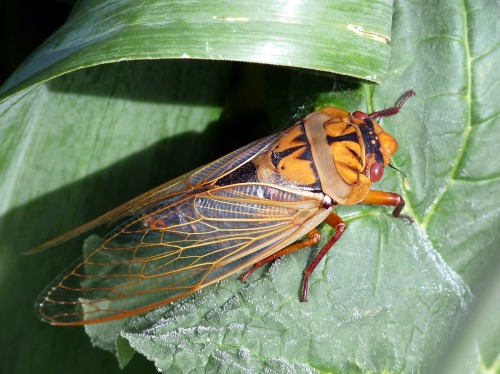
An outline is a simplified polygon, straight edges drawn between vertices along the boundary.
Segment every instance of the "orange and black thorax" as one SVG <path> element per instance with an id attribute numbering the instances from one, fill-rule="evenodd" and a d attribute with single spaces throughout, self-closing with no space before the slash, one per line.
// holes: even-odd
<path id="1" fill-rule="evenodd" d="M 256 181 L 313 191 L 321 191 L 337 203 L 348 205 L 357 203 L 365 197 L 372 183 L 379 180 L 384 166 L 388 164 L 397 147 L 397 143 L 389 134 L 385 133 L 381 126 L 366 115 L 361 117 L 357 111 L 355 116 L 339 108 L 329 107 L 310 114 L 286 131 L 263 152 L 252 161 L 255 172 Z M 378 176 L 370 177 L 370 171 Z"/>

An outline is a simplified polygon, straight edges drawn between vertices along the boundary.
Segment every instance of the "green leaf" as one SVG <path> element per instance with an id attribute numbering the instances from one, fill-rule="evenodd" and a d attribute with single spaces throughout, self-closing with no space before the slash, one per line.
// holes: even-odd
<path id="1" fill-rule="evenodd" d="M 431 251 L 430 247 L 415 229 L 409 229 L 405 222 L 394 223 L 380 215 L 349 220 L 349 229 L 342 242 L 319 268 L 310 286 L 309 303 L 298 303 L 302 268 L 312 258 L 305 252 L 283 259 L 267 272 L 252 277 L 252 283 L 245 288 L 230 279 L 201 292 L 194 297 L 175 305 L 169 313 L 161 313 L 165 317 L 149 330 L 124 334 L 132 346 L 145 355 L 162 371 L 190 371 L 204 367 L 216 371 L 221 366 L 248 368 L 259 371 L 267 370 L 286 372 L 292 367 L 294 371 L 307 372 L 311 370 L 340 372 L 351 371 L 400 371 L 407 367 L 427 371 L 429 361 L 451 332 L 449 320 L 429 316 L 440 315 L 444 311 L 458 313 L 465 307 L 468 295 L 459 278 Z M 388 237 L 382 235 L 389 229 L 395 234 Z M 401 244 L 400 237 L 406 237 L 406 243 Z M 396 254 L 390 250 L 399 247 Z M 441 337 L 437 342 L 434 333 Z M 419 271 L 408 272 L 417 267 Z M 416 356 L 408 352 L 419 352 Z"/>
<path id="2" fill-rule="evenodd" d="M 246 285 L 231 277 L 188 298 L 141 316 L 86 328 L 94 344 L 116 353 L 122 366 L 130 360 L 132 347 L 165 371 L 290 372 L 438 372 L 447 345 L 464 320 L 472 301 L 470 289 L 481 300 L 481 292 L 490 274 L 498 274 L 499 166 L 489 155 L 499 142 L 498 43 L 493 34 L 498 6 L 491 0 L 476 4 L 397 3 L 394 15 L 389 73 L 381 86 L 375 87 L 342 78 L 277 67 L 204 61 L 132 61 L 93 67 L 50 79 L 85 66 L 125 59 L 176 57 L 183 51 L 169 48 L 153 37 L 168 34 L 167 22 L 160 18 L 157 29 L 142 27 L 146 11 L 133 21 L 130 12 L 124 30 L 112 26 L 107 36 L 105 19 L 95 23 L 95 40 L 90 38 L 92 22 L 82 22 L 108 6 L 109 23 L 120 17 L 119 9 L 133 9 L 136 2 L 81 2 L 66 26 L 49 41 L 3 86 L 4 101 L 0 106 L 0 238 L 0 298 L 7 301 L 0 310 L 3 372 L 31 372 L 35 371 L 112 372 L 118 365 L 89 346 L 81 329 L 56 328 L 38 322 L 30 306 L 45 284 L 81 253 L 82 238 L 32 257 L 17 254 L 92 218 L 154 186 L 228 152 L 245 143 L 288 125 L 315 105 L 335 104 L 350 110 L 372 111 L 393 105 L 408 88 L 418 91 L 398 115 L 383 120 L 384 128 L 397 138 L 400 148 L 392 163 L 409 178 L 389 169 L 377 189 L 403 193 L 407 203 L 406 211 L 416 218 L 414 226 L 392 218 L 388 207 L 341 207 L 338 211 L 348 224 L 346 233 L 319 265 L 311 280 L 308 303 L 299 303 L 302 271 L 319 247 L 293 254 L 254 274 Z M 339 52 L 335 47 L 325 48 L 325 20 L 331 8 L 324 6 L 324 15 L 304 7 L 297 18 L 319 20 L 312 31 L 300 27 L 300 38 L 290 30 L 296 61 L 289 65 L 328 70 L 317 65 Z M 465 340 L 464 369 L 498 368 L 498 318 L 486 313 L 487 338 L 473 334 Z M 246 30 L 247 61 L 270 62 L 254 48 L 259 38 Z M 358 18 L 381 28 L 377 32 L 386 36 L 387 20 L 378 14 L 368 17 L 359 5 Z M 231 60 L 238 52 L 232 39 L 218 53 Z M 136 355 L 125 370 L 144 372 L 144 363 Z M 60 51 L 58 43 L 69 47 L 67 57 L 47 51 Z M 360 76 L 383 73 L 368 65 Z M 385 47 L 372 58 L 384 60 Z M 253 28 L 272 31 L 272 23 Z M 325 239 L 332 233 L 324 225 L 321 229 Z M 357 51 L 349 50 L 349 61 L 355 60 Z M 393 15 L 383 7 L 383 17 Z M 229 11 L 220 17 L 234 17 Z M 339 21 L 327 23 L 333 28 Z"/>
<path id="3" fill-rule="evenodd" d="M 139 2 L 132 0 L 113 1 L 95 0 L 80 2 L 66 23 L 33 54 L 4 85 L 0 95 L 7 97 L 36 84 L 75 70 L 100 64 L 127 60 L 148 59 L 199 59 L 255 62 L 312 69 L 338 73 L 377 82 L 385 75 L 390 48 L 387 44 L 390 39 L 391 15 L 391 0 L 368 1 L 360 0 L 355 3 L 345 0 L 333 2 L 326 0 L 311 2 L 302 0 L 289 3 L 262 0 L 255 2 L 228 0 L 213 2 L 198 0 L 188 2 L 180 0 L 148 0 Z"/>

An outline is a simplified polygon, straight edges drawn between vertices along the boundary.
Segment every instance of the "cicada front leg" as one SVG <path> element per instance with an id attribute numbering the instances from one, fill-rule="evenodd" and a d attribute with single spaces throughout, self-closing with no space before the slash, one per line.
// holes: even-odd
<path id="1" fill-rule="evenodd" d="M 309 266 L 304 270 L 303 287 L 301 301 L 306 302 L 307 300 L 309 278 L 321 260 L 342 235 L 345 230 L 346 226 L 344 222 L 339 216 L 332 212 L 327 217 L 324 222 L 336 229 L 336 232 L 322 248 L 315 257 Z M 308 232 L 306 240 L 292 244 L 265 258 L 253 265 L 240 279 L 243 281 L 258 268 L 276 259 L 285 255 L 316 244 L 321 240 L 321 235 L 316 228 Z"/>
<path id="2" fill-rule="evenodd" d="M 398 194 L 390 192 L 379 191 L 375 190 L 370 190 L 365 198 L 360 202 L 363 204 L 379 205 L 388 206 L 396 206 L 392 214 L 396 218 L 400 218 L 408 220 L 410 224 L 414 222 L 413 217 L 406 215 L 401 214 L 405 204 L 403 197 Z"/>
<path id="3" fill-rule="evenodd" d="M 394 107 L 385 109 L 380 111 L 377 111 L 368 115 L 369 118 L 374 119 L 378 118 L 391 116 L 396 114 L 399 113 L 402 107 L 406 101 L 408 99 L 412 96 L 416 94 L 414 90 L 409 90 L 403 97 L 400 101 L 398 105 Z"/>

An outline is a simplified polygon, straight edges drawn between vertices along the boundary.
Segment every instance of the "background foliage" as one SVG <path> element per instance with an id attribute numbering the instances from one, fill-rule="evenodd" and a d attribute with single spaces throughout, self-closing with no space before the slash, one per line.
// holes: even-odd
<path id="1" fill-rule="evenodd" d="M 66 329 L 40 324 L 31 308 L 38 292 L 81 251 L 81 238 L 36 256 L 19 256 L 19 253 L 104 212 L 142 192 L 259 137 L 281 129 L 315 107 L 334 104 L 349 110 L 371 111 L 392 105 L 408 88 L 418 92 L 399 115 L 383 121 L 385 128 L 399 140 L 400 148 L 393 163 L 408 175 L 408 180 L 389 170 L 378 188 L 402 193 L 417 224 L 410 226 L 389 216 L 387 209 L 355 206 L 338 209 L 350 227 L 312 279 L 309 304 L 298 303 L 301 272 L 314 253 L 297 253 L 254 275 L 247 285 L 230 278 L 187 299 L 143 316 L 87 329 L 93 344 L 114 352 L 127 372 L 154 368 L 140 355 L 131 356 L 137 350 L 163 370 L 338 372 L 423 372 L 461 369 L 465 371 L 497 368 L 500 339 L 498 319 L 498 242 L 500 165 L 489 157 L 499 140 L 498 38 L 494 31 L 499 6 L 494 0 L 468 3 L 429 2 L 409 3 L 373 2 L 293 2 L 294 8 L 274 1 L 250 8 L 233 1 L 208 8 L 193 0 L 188 8 L 175 1 L 123 1 L 80 1 L 66 24 L 48 40 L 0 88 L 0 196 L 0 293 L 2 301 L 0 349 L 2 372 L 102 371 L 107 373 L 119 370 L 114 357 L 90 345 L 81 328 Z M 231 60 L 266 63 L 277 66 L 242 63 Z M 383 83 L 378 87 L 367 80 Z"/>

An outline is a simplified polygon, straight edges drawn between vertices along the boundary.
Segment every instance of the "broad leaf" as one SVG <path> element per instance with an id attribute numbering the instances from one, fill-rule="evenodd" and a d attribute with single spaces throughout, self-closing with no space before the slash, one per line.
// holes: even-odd
<path id="1" fill-rule="evenodd" d="M 1 310 L 2 321 L 14 321 L 2 328 L 2 342 L 19 341 L 18 360 L 4 360 L 5 371 L 63 368 L 94 372 L 96 350 L 84 350 L 80 331 L 40 325 L 29 306 L 46 283 L 81 253 L 82 238 L 36 256 L 17 257 L 18 253 L 95 216 L 144 191 L 254 139 L 287 126 L 314 106 L 337 105 L 346 109 L 371 111 L 392 105 L 410 87 L 418 91 L 398 115 L 384 120 L 384 127 L 399 140 L 400 148 L 393 162 L 409 179 L 390 169 L 376 188 L 403 193 L 407 203 L 406 211 L 418 220 L 413 226 L 391 217 L 389 208 L 355 206 L 338 208 L 349 228 L 319 266 L 311 281 L 308 304 L 298 302 L 302 271 L 319 247 L 293 254 L 252 275 L 246 285 L 233 277 L 176 303 L 142 316 L 87 328 L 93 343 L 115 352 L 124 366 L 135 349 L 166 371 L 184 371 L 389 372 L 437 371 L 447 344 L 464 319 L 472 300 L 470 288 L 478 295 L 488 280 L 488 269 L 498 264 L 499 181 L 500 167 L 487 156 L 499 141 L 497 45 L 491 30 L 495 28 L 497 4 L 483 0 L 482 6 L 465 4 L 395 4 L 390 71 L 380 88 L 299 70 L 208 61 L 137 61 L 100 66 L 66 75 L 37 86 L 32 85 L 85 66 L 122 59 L 177 57 L 182 49 L 158 47 L 159 42 L 144 45 L 145 36 L 165 37 L 164 20 L 158 20 L 159 28 L 117 29 L 117 37 L 90 44 L 65 58 L 56 52 L 45 65 L 37 58 L 59 43 L 71 43 L 71 31 L 84 40 L 90 23 L 80 23 L 80 33 L 74 31 L 79 19 L 108 6 L 111 21 L 120 17 L 120 5 L 134 7 L 132 2 L 83 2 L 66 25 L 4 87 L 5 95 L 13 95 L 0 105 L 0 167 L 2 262 L 1 299 L 10 301 Z M 493 366 L 498 353 L 498 320 L 489 320 L 490 334 L 477 348 L 469 337 L 464 356 L 472 368 Z M 311 40 L 310 30 L 301 27 L 301 38 L 293 37 L 291 44 L 316 50 L 308 57 L 302 51 L 291 65 L 320 69 L 321 53 L 338 54 Z M 385 20 L 366 15 L 360 5 L 359 18 L 383 29 Z M 246 61 L 272 62 L 250 46 Z M 223 58 L 236 59 L 234 43 L 220 46 Z M 363 63 L 364 72 L 353 76 L 382 75 L 378 68 Z M 143 16 L 130 23 L 140 25 L 145 16 L 150 23 L 153 15 Z M 113 47 L 126 55 L 113 58 Z M 105 19 L 96 28 L 104 35 Z M 249 31 L 247 37 L 256 43 L 260 40 Z M 325 238 L 332 234 L 327 227 L 321 227 Z M 133 54 L 138 51 L 151 50 L 150 55 Z M 108 360 L 100 370 L 110 372 Z M 350 50 L 349 61 L 360 51 Z"/>
<path id="2" fill-rule="evenodd" d="M 312 2 L 302 0 L 291 3 L 261 0 L 252 2 L 228 0 L 213 2 L 198 0 L 188 2 L 180 0 L 148 0 L 139 2 L 132 0 L 113 1 L 101 0 L 80 1 L 68 21 L 30 57 L 6 83 L 0 93 L 4 95 L 10 95 L 68 72 L 95 65 L 126 60 L 175 58 L 242 61 L 308 68 L 343 74 L 377 82 L 385 75 L 388 60 L 391 20 L 391 2 L 387 0 L 359 0 L 355 3 L 347 0 L 333 2 L 325 0 Z"/>

